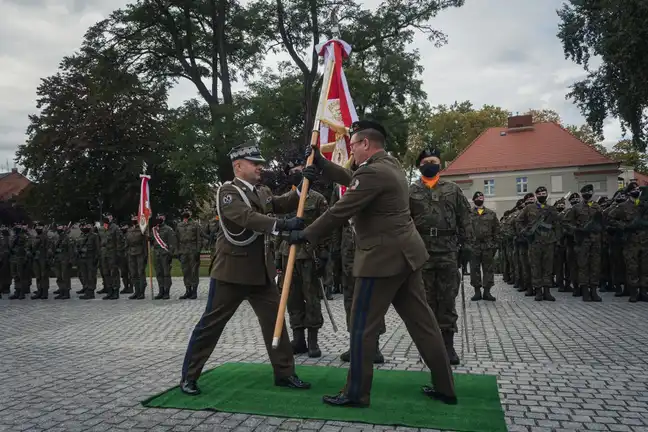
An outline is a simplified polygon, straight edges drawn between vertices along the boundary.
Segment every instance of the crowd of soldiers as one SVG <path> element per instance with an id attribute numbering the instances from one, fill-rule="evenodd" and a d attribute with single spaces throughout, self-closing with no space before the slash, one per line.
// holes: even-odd
<path id="1" fill-rule="evenodd" d="M 158 214 L 152 222 L 152 230 L 141 231 L 137 215 L 118 225 L 110 213 L 103 214 L 102 224 L 81 220 L 77 224 L 61 223 L 46 226 L 40 222 L 35 222 L 30 226 L 24 223 L 15 223 L 12 228 L 5 226 L 0 227 L 0 295 L 10 293 L 12 282 L 15 290 L 8 299 L 24 299 L 31 293 L 31 299 L 48 299 L 51 274 L 55 276 L 58 289 L 54 293 L 57 300 L 70 299 L 71 281 L 74 267 L 82 287 L 77 293 L 82 300 L 94 299 L 96 294 L 105 294 L 103 300 L 117 300 L 120 294 L 130 294 L 129 299 L 137 300 L 144 299 L 147 285 L 145 270 L 149 260 L 149 239 L 153 248 L 152 257 L 159 291 L 154 299 L 169 299 L 172 282 L 171 273 L 172 261 L 174 257 L 180 260 L 186 292 L 179 299 L 196 299 L 199 280 L 200 252 L 203 247 L 212 248 L 218 231 L 218 221 L 210 221 L 204 228 L 196 221 L 191 218 L 191 210 L 184 209 L 175 229 L 168 225 L 164 214 Z M 103 288 L 96 292 L 98 271 L 103 281 Z M 80 233 L 72 234 L 74 224 L 78 227 Z M 32 281 L 36 280 L 36 291 L 32 293 Z"/>

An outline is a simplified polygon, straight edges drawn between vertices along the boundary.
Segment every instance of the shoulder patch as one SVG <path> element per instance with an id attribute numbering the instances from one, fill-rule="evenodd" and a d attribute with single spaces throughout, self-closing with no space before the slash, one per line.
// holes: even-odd
<path id="1" fill-rule="evenodd" d="M 268 204 L 272 202 L 272 196 L 268 196 L 266 200 L 266 204 Z"/>
<path id="2" fill-rule="evenodd" d="M 359 179 L 355 178 L 352 182 L 349 188 L 351 190 L 356 190 L 358 188 L 359 184 Z"/>
<path id="3" fill-rule="evenodd" d="M 233 199 L 231 194 L 227 194 L 222 198 L 222 202 L 224 205 L 228 205 L 232 202 L 232 198 Z"/>

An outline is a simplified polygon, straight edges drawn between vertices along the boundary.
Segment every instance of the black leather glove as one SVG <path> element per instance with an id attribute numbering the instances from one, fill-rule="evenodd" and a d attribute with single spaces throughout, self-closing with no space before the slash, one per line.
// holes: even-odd
<path id="1" fill-rule="evenodd" d="M 278 219 L 276 223 L 276 230 L 281 232 L 282 231 L 286 231 L 303 230 L 305 227 L 305 223 L 303 219 L 296 217 L 290 218 Z"/>
<path id="2" fill-rule="evenodd" d="M 462 266 L 464 266 L 469 262 L 472 255 L 472 251 L 469 246 L 463 245 L 465 246 L 462 246 L 459 252 L 459 259 L 462 264 Z"/>
<path id="3" fill-rule="evenodd" d="M 283 269 L 282 260 L 280 256 L 274 260 L 276 270 L 280 271 Z"/>
<path id="4" fill-rule="evenodd" d="M 293 245 L 294 244 L 302 244 L 307 242 L 307 240 L 304 235 L 304 231 L 300 230 L 293 230 L 295 231 L 291 231 L 289 235 L 287 240 L 289 244 Z"/>
<path id="5" fill-rule="evenodd" d="M 310 165 L 308 166 L 302 170 L 302 174 L 304 178 L 308 179 L 311 184 L 316 180 L 319 175 L 319 169 L 314 165 Z"/>
<path id="6" fill-rule="evenodd" d="M 314 150 L 313 147 L 309 145 L 306 150 L 305 154 L 305 158 L 308 159 L 308 158 L 313 151 L 314 153 L 313 165 L 321 167 L 321 166 L 325 159 L 322 155 L 318 147 L 317 146 Z"/>

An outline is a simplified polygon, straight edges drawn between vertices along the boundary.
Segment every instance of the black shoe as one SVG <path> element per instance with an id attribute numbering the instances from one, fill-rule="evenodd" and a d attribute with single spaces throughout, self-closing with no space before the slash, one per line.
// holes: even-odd
<path id="1" fill-rule="evenodd" d="M 138 293 L 135 293 L 130 296 L 128 298 L 131 300 L 137 299 L 139 295 Z"/>
<path id="2" fill-rule="evenodd" d="M 482 298 L 487 301 L 496 301 L 496 299 L 490 292 L 490 288 L 485 288 L 483 294 Z"/>
<path id="3" fill-rule="evenodd" d="M 95 299 L 95 293 L 90 291 L 86 292 L 81 296 L 78 298 L 84 300 L 91 299 Z"/>
<path id="4" fill-rule="evenodd" d="M 341 354 L 340 356 L 340 360 L 344 362 L 349 362 L 350 360 L 350 352 L 348 349 L 347 351 Z"/>
<path id="5" fill-rule="evenodd" d="M 275 385 L 280 387 L 284 387 L 298 389 L 311 389 L 311 384 L 303 381 L 295 375 L 287 377 L 281 378 L 275 378 Z"/>
<path id="6" fill-rule="evenodd" d="M 85 288 L 81 288 L 83 289 L 76 291 L 76 294 L 84 294 L 85 292 Z"/>
<path id="7" fill-rule="evenodd" d="M 442 334 L 444 343 L 449 359 L 451 365 L 460 365 L 460 360 L 455 350 L 454 345 L 454 333 L 446 332 Z"/>
<path id="8" fill-rule="evenodd" d="M 180 388 L 182 392 L 188 395 L 195 396 L 200 394 L 201 392 L 197 385 L 197 382 L 194 380 L 190 380 L 186 379 L 181 382 L 180 387 Z"/>
<path id="9" fill-rule="evenodd" d="M 482 300 L 481 288 L 475 288 L 475 294 L 471 297 L 471 301 L 477 301 Z"/>
<path id="10" fill-rule="evenodd" d="M 70 297 L 69 293 L 61 293 L 53 298 L 56 300 L 66 299 L 70 299 Z"/>
<path id="11" fill-rule="evenodd" d="M 198 286 L 194 287 L 190 290 L 190 294 L 188 298 L 191 299 L 197 299 L 197 290 Z"/>
<path id="12" fill-rule="evenodd" d="M 109 294 L 108 294 L 101 299 L 105 300 L 115 300 L 119 299 L 119 294 L 117 290 L 116 290 Z"/>
<path id="13" fill-rule="evenodd" d="M 453 405 L 457 405 L 458 401 L 456 396 L 448 396 L 436 391 L 432 387 L 428 386 L 422 386 L 422 390 L 424 394 L 433 399 L 438 400 L 446 404 Z"/>
<path id="14" fill-rule="evenodd" d="M 183 295 L 178 298 L 180 299 L 188 299 L 190 295 L 190 288 L 186 287 L 185 290 L 186 290 L 184 294 Z"/>
<path id="15" fill-rule="evenodd" d="M 164 295 L 164 294 L 163 290 L 159 290 L 159 293 L 153 298 L 156 300 L 163 299 Z"/>
<path id="16" fill-rule="evenodd" d="M 33 300 L 37 299 L 41 299 L 41 294 L 37 292 L 37 293 L 31 295 L 31 299 Z"/>
<path id="17" fill-rule="evenodd" d="M 364 408 L 369 406 L 369 404 L 363 403 L 358 401 L 354 401 L 350 399 L 342 393 L 337 394 L 339 395 L 331 396 L 323 396 L 322 401 L 326 404 L 334 406 L 356 407 L 360 408 Z"/>
<path id="18" fill-rule="evenodd" d="M 102 289 L 96 292 L 96 294 L 104 294 L 108 293 L 107 289 L 106 288 L 102 288 Z"/>
<path id="19" fill-rule="evenodd" d="M 61 290 L 59 289 L 56 290 L 52 292 L 53 295 L 57 295 L 61 294 Z"/>
<path id="20" fill-rule="evenodd" d="M 550 288 L 548 287 L 543 287 L 543 295 L 542 293 L 543 300 L 548 301 L 555 301 L 555 299 L 550 292 Z"/>

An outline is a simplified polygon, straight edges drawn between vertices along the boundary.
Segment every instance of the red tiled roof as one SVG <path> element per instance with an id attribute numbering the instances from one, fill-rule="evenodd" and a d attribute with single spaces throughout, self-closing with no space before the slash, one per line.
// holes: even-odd
<path id="1" fill-rule="evenodd" d="M 636 179 L 640 186 L 648 186 L 648 175 L 643 174 L 635 172 L 634 174 L 634 178 Z"/>
<path id="2" fill-rule="evenodd" d="M 31 183 L 28 179 L 21 174 L 16 172 L 6 173 L 0 174 L 0 200 L 8 199 L 19 194 Z"/>
<path id="3" fill-rule="evenodd" d="M 559 125 L 552 122 L 534 124 L 532 128 L 509 129 L 504 127 L 489 128 L 479 136 L 442 171 L 442 175 L 461 175 L 488 172 L 499 172 L 562 167 L 613 164 L 617 163 L 581 141 Z"/>

